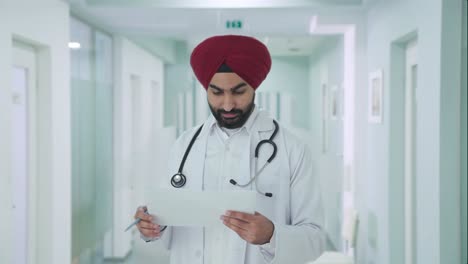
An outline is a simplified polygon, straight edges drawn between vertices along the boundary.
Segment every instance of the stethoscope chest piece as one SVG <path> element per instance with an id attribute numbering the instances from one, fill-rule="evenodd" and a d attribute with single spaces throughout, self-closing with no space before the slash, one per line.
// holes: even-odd
<path id="1" fill-rule="evenodd" d="M 177 173 L 173 175 L 171 179 L 171 185 L 176 188 L 180 188 L 184 186 L 186 182 L 186 176 L 181 173 Z"/>

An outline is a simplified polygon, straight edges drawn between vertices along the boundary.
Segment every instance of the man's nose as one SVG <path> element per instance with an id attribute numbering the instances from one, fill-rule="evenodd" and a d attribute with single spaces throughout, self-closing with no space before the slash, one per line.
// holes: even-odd
<path id="1" fill-rule="evenodd" d="M 235 105 L 234 101 L 231 95 L 226 95 L 223 102 L 223 109 L 228 112 L 232 110 L 233 108 L 234 110 Z"/>

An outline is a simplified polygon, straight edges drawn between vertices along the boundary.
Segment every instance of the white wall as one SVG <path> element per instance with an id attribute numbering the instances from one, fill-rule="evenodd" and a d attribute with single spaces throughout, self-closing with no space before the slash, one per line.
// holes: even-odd
<path id="1" fill-rule="evenodd" d="M 178 56 L 180 56 L 179 51 L 177 47 L 179 44 L 177 41 L 169 39 L 162 39 L 159 37 L 155 37 L 150 39 L 146 36 L 142 38 L 137 36 L 133 36 L 132 39 L 136 44 L 146 49 L 154 54 L 159 58 L 169 63 L 177 63 Z"/>
<path id="2" fill-rule="evenodd" d="M 39 170 L 38 205 L 40 209 L 37 221 L 41 228 L 36 232 L 39 239 L 37 251 L 37 263 L 44 263 L 61 264 L 70 262 L 71 234 L 71 203 L 70 182 L 71 178 L 70 159 L 70 88 L 69 51 L 67 45 L 69 37 L 69 16 L 68 5 L 62 1 L 51 0 L 40 4 L 29 3 L 29 8 L 24 8 L 24 3 L 13 1 L 1 1 L 0 6 L 0 73 L 0 120 L 0 188 L 0 220 L 0 263 L 13 263 L 11 252 L 12 230 L 11 200 L 10 147 L 10 136 L 4 131 L 10 131 L 10 84 L 11 61 L 12 55 L 12 39 L 17 39 L 37 48 L 38 57 L 39 99 L 38 119 L 39 123 L 39 161 L 41 165 Z"/>
<path id="3" fill-rule="evenodd" d="M 462 1 L 444 1 L 442 0 L 440 4 L 441 12 L 441 30 L 440 37 L 441 41 L 440 54 L 440 63 L 439 67 L 440 71 L 439 93 L 440 97 L 440 112 L 439 116 L 440 120 L 440 141 L 439 145 L 440 149 L 439 158 L 440 167 L 438 176 L 439 178 L 440 234 L 440 263 L 461 263 L 462 251 L 466 252 L 466 248 L 461 248 L 461 225 L 466 226 L 466 222 L 461 224 L 461 191 L 459 187 L 461 183 L 460 174 L 460 162 L 466 162 L 466 159 L 461 161 L 460 120 L 461 93 L 460 88 L 461 81 L 462 45 L 462 27 L 460 26 L 462 22 Z"/>
<path id="4" fill-rule="evenodd" d="M 145 204 L 144 196 L 146 191 L 159 182 L 158 175 L 166 172 L 167 156 L 169 146 L 174 141 L 175 133 L 169 133 L 162 128 L 163 112 L 163 105 L 164 69 L 163 62 L 124 38 L 115 35 L 114 41 L 115 45 L 115 69 L 114 134 L 115 171 L 114 180 L 114 225 L 112 253 L 108 257 L 121 258 L 126 256 L 131 251 L 131 232 L 122 232 L 132 220 L 137 206 Z M 139 134 L 136 139 L 132 133 L 133 127 L 132 112 L 135 94 L 139 96 L 136 101 L 140 103 L 138 117 Z M 152 101 L 151 81 L 159 81 L 161 92 L 154 101 Z M 141 90 L 137 92 L 131 89 L 131 75 L 139 77 L 141 85 Z M 134 169 L 133 162 L 137 162 L 138 168 Z"/>
<path id="5" fill-rule="evenodd" d="M 289 94 L 292 98 L 292 113 L 291 120 L 288 122 L 283 119 L 282 124 L 291 124 L 295 127 L 305 129 L 309 129 L 309 121 L 308 117 L 309 111 L 309 104 L 307 99 L 309 99 L 308 74 L 309 63 L 307 57 L 291 57 L 273 57 L 271 70 L 264 82 L 261 85 L 258 90 L 260 92 L 277 92 L 281 94 Z"/>
<path id="6" fill-rule="evenodd" d="M 462 227 L 462 234 L 461 232 L 462 239 L 462 255 L 463 263 L 468 263 L 468 254 L 467 250 L 463 250 L 467 248 L 467 225 L 462 223 L 467 223 L 467 201 L 467 190 L 468 186 L 467 179 L 468 181 L 467 168 L 467 95 L 467 32 L 467 18 L 468 6 L 467 1 L 463 1 L 463 8 L 462 43 L 462 62 L 461 73 L 462 77 L 461 88 L 461 114 L 460 118 L 461 122 L 461 130 L 460 134 L 461 140 L 461 159 L 460 157 L 461 165 L 461 185 L 462 193 L 461 198 L 462 202 L 461 206 L 462 210 L 462 215 L 461 219 Z"/>
<path id="7" fill-rule="evenodd" d="M 454 60 L 451 65 L 457 65 L 457 54 L 461 49 L 456 47 L 460 43 L 453 26 L 458 16 L 456 11 L 461 9 L 461 1 L 429 1 L 413 0 L 411 1 L 381 1 L 372 6 L 368 14 L 367 28 L 368 36 L 367 46 L 368 50 L 368 72 L 382 67 L 384 74 L 384 110 L 383 123 L 379 125 L 367 125 L 366 132 L 362 135 L 367 137 L 367 154 L 359 153 L 358 158 L 364 159 L 367 164 L 366 174 L 367 204 L 367 225 L 359 227 L 367 228 L 367 237 L 361 242 L 366 243 L 365 254 L 358 254 L 358 263 L 399 263 L 402 258 L 401 242 L 393 238 L 398 229 L 394 230 L 391 212 L 400 205 L 393 202 L 403 194 L 399 192 L 390 192 L 389 187 L 400 175 L 391 175 L 390 156 L 393 146 L 389 144 L 393 127 L 389 126 L 390 115 L 397 110 L 389 108 L 392 104 L 391 89 L 399 89 L 390 82 L 392 71 L 390 54 L 392 43 L 400 40 L 411 33 L 417 32 L 419 57 L 417 102 L 417 122 L 416 197 L 417 206 L 416 239 L 416 253 L 417 263 L 459 263 L 460 251 L 459 192 L 459 177 L 454 168 L 458 168 L 459 160 L 457 144 L 459 130 L 457 128 L 458 109 L 456 88 L 460 80 L 459 72 L 457 66 L 450 66 L 448 59 Z M 357 105 L 367 105 L 367 96 L 358 97 Z M 367 116 L 366 111 L 360 111 L 356 116 Z"/>

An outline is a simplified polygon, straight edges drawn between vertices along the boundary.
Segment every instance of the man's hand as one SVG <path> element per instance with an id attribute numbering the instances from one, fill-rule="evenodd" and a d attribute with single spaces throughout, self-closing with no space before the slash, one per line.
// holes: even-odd
<path id="1" fill-rule="evenodd" d="M 267 218 L 261 214 L 255 211 L 255 214 L 251 214 L 234 211 L 227 211 L 224 215 L 220 217 L 224 224 L 235 232 L 243 239 L 251 244 L 260 245 L 267 243 L 269 243 L 274 231 L 274 224 Z"/>
<path id="2" fill-rule="evenodd" d="M 154 218 L 152 215 L 145 213 L 147 210 L 146 206 L 142 206 L 144 207 L 138 207 L 138 208 L 135 214 L 134 218 L 140 218 L 141 220 L 137 225 L 139 231 L 143 236 L 151 238 L 155 238 L 160 236 L 160 226 L 157 224 L 151 223 Z"/>

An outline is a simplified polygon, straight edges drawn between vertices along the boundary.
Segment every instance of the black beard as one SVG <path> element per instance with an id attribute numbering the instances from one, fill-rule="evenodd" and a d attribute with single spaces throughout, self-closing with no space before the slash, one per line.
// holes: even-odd
<path id="1" fill-rule="evenodd" d="M 229 129 L 233 129 L 242 127 L 248 119 L 253 111 L 255 105 L 253 99 L 252 101 L 248 106 L 246 111 L 245 112 L 240 109 L 233 109 L 229 112 L 221 109 L 215 111 L 213 107 L 208 103 L 211 112 L 217 121 L 220 127 L 224 127 Z M 234 113 L 238 114 L 235 118 L 229 119 L 223 118 L 222 115 L 226 113 Z"/>

